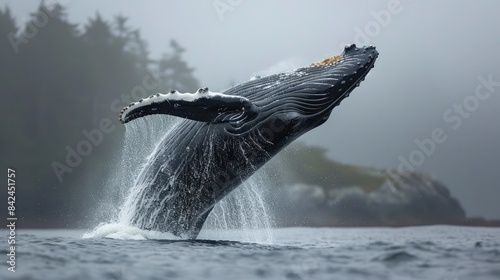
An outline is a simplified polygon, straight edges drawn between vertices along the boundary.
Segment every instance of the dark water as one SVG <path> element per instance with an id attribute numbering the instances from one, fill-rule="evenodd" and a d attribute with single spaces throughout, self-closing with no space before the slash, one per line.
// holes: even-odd
<path id="1" fill-rule="evenodd" d="M 276 229 L 264 232 L 254 232 L 249 239 L 249 233 L 235 230 L 230 232 L 204 231 L 201 236 L 204 240 L 191 241 L 170 239 L 143 239 L 167 237 L 157 233 L 146 234 L 137 229 L 127 228 L 89 233 L 83 238 L 85 231 L 63 230 L 21 230 L 17 231 L 16 273 L 7 272 L 6 242 L 1 246 L 2 264 L 0 279 L 218 279 L 500 279 L 500 229 L 441 226 L 392 229 L 386 228 L 298 228 Z M 260 235 L 268 244 L 247 242 L 252 238 L 258 241 Z M 215 241 L 220 236 L 234 241 Z M 2 237 L 8 233 L 2 230 Z"/>

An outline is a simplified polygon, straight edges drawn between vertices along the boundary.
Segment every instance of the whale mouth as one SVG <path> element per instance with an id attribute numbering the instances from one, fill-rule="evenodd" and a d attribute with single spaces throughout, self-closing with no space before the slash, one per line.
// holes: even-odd
<path id="1" fill-rule="evenodd" d="M 133 103 L 123 109 L 120 115 L 120 121 L 124 124 L 140 117 L 155 114 L 167 114 L 197 121 L 212 123 L 229 123 L 233 132 L 242 133 L 251 129 L 256 123 L 264 121 L 277 113 L 295 112 L 303 116 L 315 116 L 322 114 L 328 117 L 330 111 L 345 98 L 363 81 L 368 73 L 373 67 L 378 54 L 374 46 L 360 47 L 353 44 L 345 47 L 342 54 L 333 56 L 307 66 L 290 71 L 257 78 L 235 86 L 221 93 L 211 92 L 206 88 L 200 89 L 194 94 L 171 91 L 169 95 L 159 93 Z"/>

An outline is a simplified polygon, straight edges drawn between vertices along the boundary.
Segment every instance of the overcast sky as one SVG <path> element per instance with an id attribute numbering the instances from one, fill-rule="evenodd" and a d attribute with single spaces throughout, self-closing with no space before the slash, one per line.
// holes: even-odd
<path id="1" fill-rule="evenodd" d="M 331 158 L 344 162 L 384 168 L 395 168 L 402 162 L 401 157 L 411 162 L 410 155 L 417 169 L 431 174 L 447 185 L 462 204 L 470 216 L 482 215 L 488 218 L 500 218 L 500 185 L 498 181 L 500 158 L 500 86 L 482 86 L 479 91 L 481 99 L 475 96 L 476 89 L 481 83 L 480 77 L 500 82 L 500 1 L 412 1 L 408 0 L 358 1 L 304 1 L 268 0 L 172 1 L 156 0 L 130 1 L 115 7 L 117 2 L 90 0 L 60 0 L 67 5 L 70 20 L 81 25 L 98 11 L 107 20 L 119 14 L 129 17 L 131 25 L 140 29 L 144 38 L 149 42 L 152 55 L 158 57 L 168 49 L 169 40 L 174 39 L 186 48 L 185 58 L 192 67 L 196 68 L 195 75 L 203 85 L 215 90 L 223 90 L 231 81 L 244 82 L 254 74 L 293 69 L 341 52 L 343 43 L 375 44 L 380 53 L 376 66 L 362 85 L 334 111 L 328 122 L 301 138 L 307 142 L 327 147 Z M 37 8 L 39 1 L 0 0 L 2 7 L 7 3 L 20 21 Z M 433 141 L 436 150 L 425 155 L 414 142 L 430 138 L 435 130 L 442 132 L 440 144 Z M 456 106 L 465 103 L 462 113 Z"/>

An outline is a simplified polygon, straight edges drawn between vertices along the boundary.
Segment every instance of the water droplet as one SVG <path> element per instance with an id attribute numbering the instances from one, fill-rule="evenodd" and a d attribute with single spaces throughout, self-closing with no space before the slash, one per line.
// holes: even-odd
<path id="1" fill-rule="evenodd" d="M 242 103 L 246 100 L 242 98 L 238 101 L 240 101 L 240 103 Z"/>
<path id="2" fill-rule="evenodd" d="M 341 80 L 341 84 L 345 84 L 347 82 L 343 80 L 342 82 Z"/>
<path id="3" fill-rule="evenodd" d="M 180 106 L 180 104 L 176 103 L 174 105 L 175 109 L 176 108 Z"/>

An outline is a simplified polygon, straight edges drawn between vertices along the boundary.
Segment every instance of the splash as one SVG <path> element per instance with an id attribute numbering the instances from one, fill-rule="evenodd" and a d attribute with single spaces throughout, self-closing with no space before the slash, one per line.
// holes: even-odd
<path id="1" fill-rule="evenodd" d="M 172 133 L 176 133 L 176 130 L 183 120 L 172 116 L 157 115 L 143 117 L 126 125 L 125 138 L 123 146 L 121 159 L 114 168 L 115 170 L 108 182 L 109 187 L 108 196 L 105 203 L 106 207 L 101 210 L 108 214 L 108 218 L 102 217 L 109 222 L 101 224 L 92 231 L 85 234 L 83 238 L 98 238 L 102 237 L 120 239 L 179 239 L 172 234 L 143 230 L 131 225 L 131 221 L 137 207 L 136 203 L 142 203 L 136 199 L 141 192 L 141 187 L 136 181 L 143 167 L 148 161 L 162 139 Z M 215 206 L 208 218 L 198 238 L 221 240 L 234 240 L 259 243 L 272 243 L 271 228 L 273 224 L 265 199 L 266 185 L 270 182 L 264 171 L 259 171 Z"/>
<path id="2" fill-rule="evenodd" d="M 273 243 L 272 235 L 270 230 L 273 224 L 265 198 L 266 191 L 264 182 L 268 181 L 265 172 L 261 171 L 254 174 L 254 175 L 216 205 L 207 219 L 203 228 L 198 238 L 211 239 L 219 239 L 232 240 L 236 239 L 240 241 L 260 243 Z M 235 229 L 241 229 L 236 232 Z"/>
<path id="3" fill-rule="evenodd" d="M 124 240 L 147 240 L 151 239 L 160 240 L 162 239 L 167 240 L 171 240 L 180 239 L 180 238 L 169 233 L 164 233 L 156 231 L 143 230 L 139 228 L 132 226 L 120 223 L 103 223 L 97 227 L 93 230 L 84 234 L 82 238 L 106 238 Z"/>
<path id="4" fill-rule="evenodd" d="M 162 117 L 148 117 L 139 119 L 131 124 L 126 126 L 126 131 L 125 138 L 129 140 L 125 142 L 124 157 L 123 161 L 125 174 L 124 178 L 126 178 L 129 185 L 123 199 L 123 203 L 120 209 L 118 219 L 121 224 L 131 224 L 132 218 L 134 214 L 137 201 L 136 197 L 141 193 L 143 186 L 137 184 L 136 180 L 144 166 L 150 158 L 163 138 L 169 134 L 174 132 L 181 121 L 177 118 L 160 116 Z"/>

